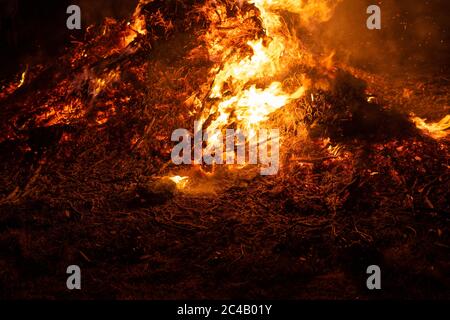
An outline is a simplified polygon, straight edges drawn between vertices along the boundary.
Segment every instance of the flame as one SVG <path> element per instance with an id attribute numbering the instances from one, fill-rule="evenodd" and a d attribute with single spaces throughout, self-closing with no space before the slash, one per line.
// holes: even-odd
<path id="1" fill-rule="evenodd" d="M 214 133 L 232 125 L 238 129 L 248 132 L 253 132 L 264 122 L 269 120 L 271 114 L 303 96 L 309 86 L 309 82 L 303 78 L 295 83 L 291 82 L 288 89 L 283 83 L 292 65 L 311 64 L 312 58 L 302 47 L 301 42 L 289 29 L 281 16 L 281 11 L 287 11 L 293 14 L 299 14 L 304 23 L 309 24 L 313 21 L 321 22 L 329 19 L 334 8 L 339 1 L 313 0 L 306 1 L 300 0 L 248 0 L 255 7 L 255 11 L 242 12 L 236 17 L 230 17 L 226 15 L 226 8 L 218 7 L 213 9 L 210 18 L 212 22 L 211 28 L 205 38 L 211 59 L 216 63 L 216 67 L 211 70 L 215 77 L 208 97 L 213 102 L 210 108 L 205 108 L 200 122 L 209 124 L 206 130 L 209 137 L 207 148 L 214 148 L 216 137 Z M 256 39 L 250 39 L 246 41 L 244 47 L 236 47 L 236 41 L 249 36 L 232 24 L 245 24 L 253 19 L 256 11 L 264 33 Z M 326 61 L 329 65 L 331 57 Z"/>
<path id="2" fill-rule="evenodd" d="M 118 81 L 120 78 L 120 72 L 117 70 L 112 70 L 101 77 L 95 78 L 91 80 L 90 87 L 91 92 L 93 96 L 93 97 L 97 97 L 101 92 L 111 84 Z"/>
<path id="3" fill-rule="evenodd" d="M 447 115 L 438 122 L 427 123 L 426 120 L 419 117 L 413 116 L 412 120 L 416 127 L 421 130 L 435 139 L 441 139 L 447 137 L 450 132 L 450 115 Z"/>
<path id="4" fill-rule="evenodd" d="M 25 70 L 21 75 L 21 78 L 19 84 L 17 88 L 18 88 L 22 87 L 25 82 L 28 71 L 28 65 Z"/>
<path id="5" fill-rule="evenodd" d="M 178 189 L 184 189 L 189 181 L 189 177 L 183 176 L 173 176 L 168 179 L 175 183 Z"/>
<path id="6" fill-rule="evenodd" d="M 337 0 L 251 0 L 250 2 L 255 4 L 260 10 L 266 12 L 262 16 L 272 23 L 279 24 L 281 23 L 281 19 L 279 15 L 271 14 L 271 12 L 276 12 L 283 10 L 291 12 L 300 15 L 301 19 L 305 21 L 307 25 L 312 25 L 314 21 L 326 21 L 330 19 L 336 6 L 341 1 Z"/>
<path id="7" fill-rule="evenodd" d="M 124 37 L 123 42 L 123 46 L 126 47 L 135 40 L 138 35 L 146 35 L 147 33 L 145 16 L 142 14 L 142 10 L 143 6 L 149 3 L 154 0 L 140 0 L 133 14 L 131 21 L 127 23 L 128 28 L 127 32 Z"/>
<path id="8" fill-rule="evenodd" d="M 147 31 L 145 30 L 146 22 L 144 16 L 140 15 L 133 19 L 133 22 L 127 24 L 129 30 L 124 38 L 124 47 L 128 46 L 131 42 L 133 42 L 138 35 L 138 34 L 143 35 L 145 35 Z"/>
<path id="9" fill-rule="evenodd" d="M 20 74 L 20 81 L 19 79 L 10 83 L 6 86 L 1 86 L 0 89 L 0 100 L 1 100 L 12 94 L 18 89 L 22 87 L 25 84 L 26 78 L 28 74 L 28 65 L 27 65 L 25 70 Z"/>

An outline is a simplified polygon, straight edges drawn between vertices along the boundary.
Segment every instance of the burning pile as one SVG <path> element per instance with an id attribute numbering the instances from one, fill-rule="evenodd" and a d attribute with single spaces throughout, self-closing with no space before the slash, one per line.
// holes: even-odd
<path id="1" fill-rule="evenodd" d="M 16 81 L 9 82 L 0 95 L 3 111 L 8 115 L 2 123 L 0 142 L 16 141 L 24 154 L 38 149 L 40 153 L 56 140 L 59 146 L 67 146 L 66 154 L 73 154 L 75 143 L 92 143 L 92 135 L 107 134 L 108 140 L 104 148 L 129 150 L 140 157 L 154 159 L 147 173 L 153 176 L 175 172 L 172 181 L 187 186 L 187 175 L 170 165 L 171 131 L 181 127 L 191 127 L 194 121 L 206 131 L 208 138 L 205 145 L 206 152 L 213 153 L 216 148 L 224 148 L 217 133 L 230 129 L 246 132 L 247 141 L 240 141 L 249 147 L 256 142 L 258 129 L 264 127 L 281 129 L 282 163 L 288 172 L 297 166 L 291 163 L 309 163 L 315 159 L 334 161 L 347 158 L 352 153 L 342 145 L 355 137 L 384 135 L 394 138 L 412 130 L 411 122 L 377 104 L 366 85 L 343 66 L 333 62 L 333 53 L 309 50 L 302 36 L 330 18 L 339 1 L 320 0 L 300 1 L 259 0 L 239 1 L 179 1 L 141 0 L 130 21 L 122 23 L 108 18 L 99 29 L 89 28 L 84 42 L 74 42 L 75 46 L 52 67 L 36 66 L 27 68 Z M 438 123 L 429 125 L 416 116 L 413 120 L 418 128 L 437 139 L 445 139 L 449 126 L 448 116 Z M 165 50 L 172 50 L 176 62 L 164 61 Z M 378 121 L 387 117 L 387 130 L 377 127 Z M 169 107 L 171 117 L 156 121 Z"/>
<path id="2" fill-rule="evenodd" d="M 217 298 L 368 298 L 367 290 L 358 276 L 369 264 L 383 262 L 391 275 L 393 291 L 383 289 L 382 293 L 403 299 L 406 290 L 411 297 L 448 297 L 448 286 L 442 285 L 448 272 L 449 224 L 449 116 L 433 124 L 402 110 L 415 88 L 394 88 L 389 78 L 378 77 L 334 60 L 332 52 L 323 52 L 310 42 L 322 40 L 310 36 L 318 24 L 331 18 L 339 0 L 141 0 L 130 21 L 105 20 L 101 26 L 87 28 L 84 40 L 76 42 L 54 63 L 24 67 L 15 79 L 0 82 L 0 245 L 3 255 L 0 260 L 0 295 L 24 297 L 63 297 L 67 294 L 54 270 L 80 260 L 96 281 L 87 281 L 82 298 L 129 297 L 157 299 L 202 297 Z M 248 133 L 242 144 L 250 148 L 261 127 L 280 129 L 280 169 L 277 175 L 262 178 L 255 166 L 175 166 L 171 158 L 173 131 L 180 128 L 192 128 L 195 122 L 210 135 L 202 144 L 207 153 L 216 149 L 220 138 L 213 133 L 234 129 Z M 421 90 L 425 95 L 414 97 L 428 107 L 427 90 Z"/>
<path id="3" fill-rule="evenodd" d="M 199 104 L 202 111 L 200 126 L 208 125 L 206 131 L 208 138 L 206 150 L 209 151 L 223 147 L 217 133 L 227 128 L 245 131 L 248 145 L 258 143 L 257 131 L 276 111 L 301 98 L 311 86 L 311 80 L 300 70 L 306 66 L 313 67 L 314 58 L 302 47 L 302 42 L 297 38 L 295 29 L 289 27 L 282 19 L 281 13 L 292 14 L 301 13 L 302 22 L 309 24 L 311 19 L 316 18 L 316 23 L 328 19 L 333 6 L 325 2 L 312 1 L 305 3 L 278 1 L 251 1 L 234 8 L 235 12 L 230 18 L 229 9 L 223 4 L 215 8 L 208 8 L 210 24 L 209 30 L 203 37 L 208 48 L 208 52 L 214 65 L 210 72 L 213 80 L 211 87 L 199 95 L 207 98 L 205 105 Z"/>

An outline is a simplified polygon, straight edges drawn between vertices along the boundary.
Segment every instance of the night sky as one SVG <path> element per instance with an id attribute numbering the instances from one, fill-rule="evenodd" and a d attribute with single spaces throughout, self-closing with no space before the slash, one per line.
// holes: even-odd
<path id="1" fill-rule="evenodd" d="M 434 71 L 445 72 L 448 68 L 450 53 L 449 29 L 450 23 L 448 16 L 450 4 L 447 0 L 413 1 L 409 0 L 400 0 L 385 2 L 366 0 L 343 0 L 331 21 L 323 25 L 316 35 L 326 48 L 336 51 L 341 59 L 347 60 L 357 66 L 375 71 L 430 68 Z M 124 18 L 131 15 L 138 0 L 98 0 L 94 1 L 86 0 L 69 1 L 63 0 L 26 1 L 21 0 L 0 0 L 0 21 L 1 59 L 9 63 L 2 63 L 0 70 L 2 74 L 17 73 L 26 64 L 39 63 L 58 55 L 68 45 L 73 38 L 82 38 L 82 32 L 66 30 L 65 23 L 68 15 L 64 12 L 69 4 L 79 4 L 82 10 L 83 27 L 100 22 L 106 17 Z M 382 11 L 382 31 L 369 31 L 365 24 L 367 17 L 365 10 L 369 4 L 380 4 Z"/>

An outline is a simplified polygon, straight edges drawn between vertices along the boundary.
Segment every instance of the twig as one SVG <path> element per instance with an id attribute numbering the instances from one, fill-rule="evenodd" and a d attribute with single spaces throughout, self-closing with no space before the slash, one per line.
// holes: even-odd
<path id="1" fill-rule="evenodd" d="M 324 161 L 332 159 L 336 159 L 338 157 L 334 156 L 328 156 L 326 157 L 317 158 L 313 158 L 305 159 L 307 158 L 301 159 L 293 159 L 293 161 L 309 163 L 323 162 Z"/>

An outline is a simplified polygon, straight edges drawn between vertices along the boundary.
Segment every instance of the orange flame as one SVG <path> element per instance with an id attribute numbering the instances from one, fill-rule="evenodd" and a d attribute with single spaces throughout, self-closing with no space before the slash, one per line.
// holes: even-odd
<path id="1" fill-rule="evenodd" d="M 140 0 L 133 14 L 131 21 L 127 25 L 129 29 L 126 34 L 123 41 L 123 46 L 125 47 L 132 43 L 138 35 L 147 35 L 146 25 L 146 21 L 144 15 L 142 14 L 142 10 L 143 6 L 149 3 L 154 0 Z"/>
<path id="2" fill-rule="evenodd" d="M 251 51 L 252 55 L 243 55 L 241 48 L 237 48 L 231 39 L 238 38 L 243 38 L 247 35 L 237 33 L 236 28 L 230 27 L 230 20 L 238 20 L 237 23 L 246 23 L 254 12 L 241 13 L 237 18 L 230 18 L 226 16 L 226 8 L 219 7 L 212 11 L 210 18 L 212 25 L 205 39 L 207 43 L 210 56 L 218 65 L 211 71 L 215 74 L 209 97 L 215 103 L 201 115 L 202 124 L 213 118 L 207 129 L 209 136 L 208 146 L 212 147 L 215 143 L 214 139 L 215 135 L 211 134 L 233 124 L 239 129 L 251 132 L 259 127 L 261 123 L 268 120 L 271 114 L 303 96 L 309 85 L 307 81 L 302 81 L 285 89 L 282 82 L 276 79 L 285 79 L 292 65 L 309 63 L 313 59 L 301 46 L 301 41 L 292 34 L 281 17 L 280 11 L 287 11 L 291 13 L 300 15 L 301 19 L 307 24 L 324 21 L 330 18 L 334 8 L 339 1 L 317 0 L 248 0 L 256 7 L 265 34 L 257 39 L 247 41 L 245 51 Z M 268 83 L 269 78 L 274 80 Z"/>
<path id="3" fill-rule="evenodd" d="M 450 115 L 446 115 L 444 118 L 437 122 L 427 123 L 426 120 L 419 117 L 413 116 L 412 120 L 416 127 L 435 139 L 441 139 L 447 137 L 450 133 Z"/>
<path id="4" fill-rule="evenodd" d="M 188 183 L 189 181 L 189 177 L 183 176 L 173 176 L 168 179 L 175 183 L 178 189 L 184 189 Z"/>

